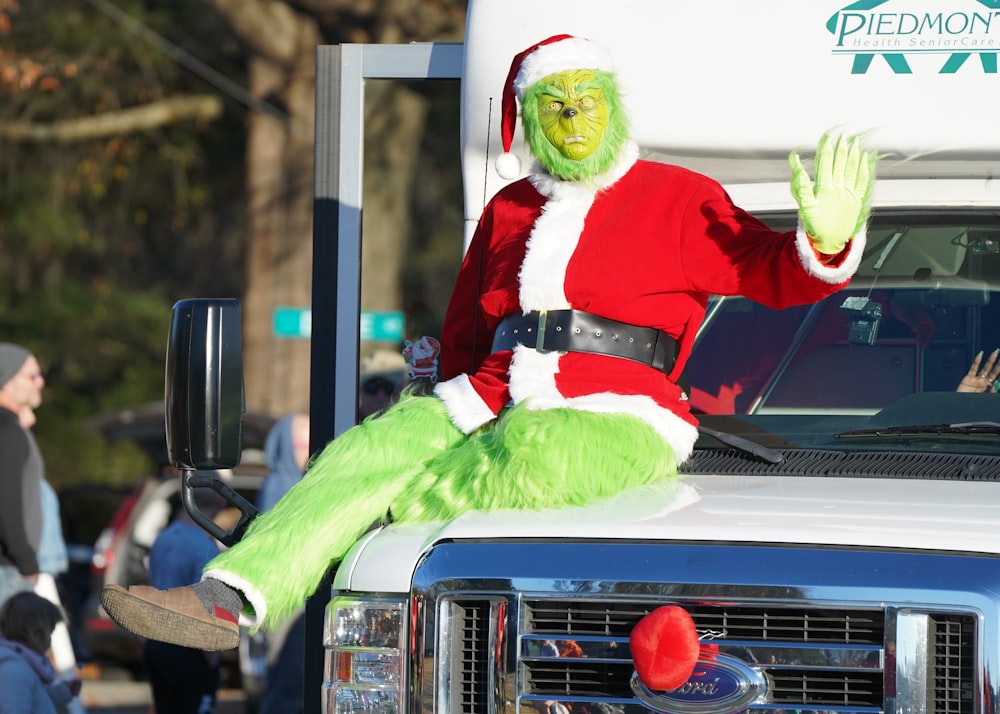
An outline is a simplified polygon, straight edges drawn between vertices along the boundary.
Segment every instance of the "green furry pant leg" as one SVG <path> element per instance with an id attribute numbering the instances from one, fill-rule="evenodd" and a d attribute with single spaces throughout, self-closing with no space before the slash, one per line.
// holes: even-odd
<path id="1" fill-rule="evenodd" d="M 626 489 L 661 481 L 677 474 L 673 450 L 647 423 L 628 414 L 601 414 L 570 409 L 529 410 L 523 404 L 503 411 L 499 419 L 474 432 L 469 439 L 433 458 L 412 488 L 400 493 L 392 503 L 391 512 L 398 521 L 436 520 L 453 517 L 465 511 L 510 509 L 529 510 L 586 505 L 617 494 Z"/>
<path id="2" fill-rule="evenodd" d="M 390 504 L 425 469 L 427 461 L 467 439 L 453 426 L 442 403 L 434 397 L 404 395 L 399 402 L 379 417 L 366 420 L 332 440 L 309 467 L 304 477 L 273 508 L 256 517 L 241 541 L 206 565 L 205 574 L 241 591 L 255 611 L 248 615 L 251 626 L 268 625 L 285 620 L 314 592 L 333 563 L 338 562 L 372 523 L 386 514 Z"/>

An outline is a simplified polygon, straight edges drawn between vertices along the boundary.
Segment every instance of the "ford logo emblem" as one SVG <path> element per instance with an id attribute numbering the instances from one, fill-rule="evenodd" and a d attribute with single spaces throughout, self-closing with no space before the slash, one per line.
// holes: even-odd
<path id="1" fill-rule="evenodd" d="M 762 697 L 767 692 L 767 680 L 760 671 L 733 657 L 721 654 L 709 659 L 699 659 L 692 677 L 682 686 L 670 691 L 654 691 L 645 686 L 634 671 L 630 683 L 632 691 L 647 709 L 656 712 L 675 714 L 729 714 L 743 710 L 751 703 Z"/>

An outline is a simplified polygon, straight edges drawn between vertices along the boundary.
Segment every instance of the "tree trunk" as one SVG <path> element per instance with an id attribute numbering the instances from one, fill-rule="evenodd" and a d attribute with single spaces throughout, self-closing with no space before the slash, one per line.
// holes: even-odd
<path id="1" fill-rule="evenodd" d="M 300 126 L 291 129 L 271 117 L 254 114 L 249 125 L 248 163 L 250 232 L 248 244 L 248 278 L 244 312 L 245 374 L 248 407 L 280 414 L 308 408 L 309 374 L 309 340 L 276 337 L 273 333 L 273 317 L 276 307 L 311 307 L 311 228 L 313 160 L 314 75 L 311 67 L 309 76 L 287 77 L 266 60 L 253 60 L 250 86 L 258 97 L 279 91 L 293 120 L 304 123 L 308 119 L 311 133 L 305 142 Z M 366 113 L 370 123 L 367 131 L 363 257 L 362 307 L 367 310 L 401 310 L 402 304 L 400 280 L 410 213 L 410 198 L 426 111 L 426 99 L 405 87 L 393 82 L 371 82 L 367 88 Z M 395 349 L 401 345 L 391 343 L 383 346 Z"/>
<path id="2" fill-rule="evenodd" d="M 411 199 L 414 181 L 420 176 L 416 167 L 420 140 L 424 133 L 427 111 L 427 100 L 398 82 L 372 81 L 366 85 L 366 124 L 365 171 L 363 187 L 365 200 L 363 222 L 361 307 L 365 310 L 387 311 L 400 310 L 403 304 L 400 276 L 406 260 L 406 247 L 411 215 Z M 377 346 L 393 349 L 402 348 L 398 343 L 384 343 Z"/>
<path id="3" fill-rule="evenodd" d="M 288 122 L 254 112 L 249 119 L 247 164 L 249 225 L 246 294 L 244 300 L 244 362 L 247 406 L 279 415 L 308 408 L 310 340 L 275 337 L 273 330 L 274 310 L 279 307 L 311 307 L 311 273 L 315 83 L 315 45 L 332 40 L 321 35 L 318 16 L 302 14 L 288 5 L 237 0 L 205 0 L 227 16 L 236 31 L 252 49 L 249 84 L 253 96 L 283 109 L 290 116 Z M 363 214 L 362 283 L 361 306 L 369 310 L 402 310 L 401 277 L 412 212 L 411 198 L 427 115 L 427 99 L 399 82 L 369 82 L 366 91 L 365 209 Z M 432 38 L 441 28 L 461 32 L 464 3 L 431 8 L 406 0 L 371 7 L 363 25 L 373 25 L 358 37 L 344 21 L 346 9 L 359 7 L 344 0 L 316 0 L 316 7 L 335 14 L 337 33 L 343 41 L 405 41 L 409 34 Z M 404 17 L 418 23 L 406 33 L 398 23 Z"/>
<path id="4" fill-rule="evenodd" d="M 256 54 L 250 62 L 249 85 L 254 96 L 282 108 L 289 115 L 286 122 L 257 112 L 249 114 L 247 168 L 249 231 L 247 238 L 247 284 L 243 313 L 244 327 L 245 383 L 247 408 L 263 410 L 277 415 L 308 409 L 310 345 L 309 339 L 276 337 L 273 330 L 274 312 L 277 307 L 309 308 L 311 303 L 312 209 L 315 68 L 313 51 L 300 51 L 291 70 Z M 299 35 L 303 47 L 314 47 L 320 40 L 312 22 L 303 21 Z"/>

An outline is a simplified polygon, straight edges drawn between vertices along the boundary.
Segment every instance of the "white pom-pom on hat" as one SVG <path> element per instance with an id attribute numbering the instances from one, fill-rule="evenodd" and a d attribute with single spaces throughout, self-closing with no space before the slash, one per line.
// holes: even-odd
<path id="1" fill-rule="evenodd" d="M 522 167 L 520 158 L 516 155 L 508 151 L 499 156 L 495 163 L 495 169 L 500 177 L 506 180 L 514 180 L 520 176 Z"/>
<path id="2" fill-rule="evenodd" d="M 517 114 L 516 101 L 522 100 L 528 87 L 546 76 L 567 70 L 582 69 L 613 71 L 613 65 L 609 52 L 604 48 L 589 40 L 564 34 L 548 37 L 514 56 L 504 87 L 501 105 L 501 139 L 504 152 L 497 160 L 495 167 L 499 175 L 506 180 L 513 180 L 521 174 L 521 163 L 519 158 L 511 152 Z"/>

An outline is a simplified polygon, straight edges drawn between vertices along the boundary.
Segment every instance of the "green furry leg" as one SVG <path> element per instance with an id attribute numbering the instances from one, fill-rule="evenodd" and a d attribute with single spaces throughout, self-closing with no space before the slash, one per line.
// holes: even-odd
<path id="1" fill-rule="evenodd" d="M 532 411 L 521 405 L 504 411 L 500 418 L 467 437 L 452 425 L 439 399 L 407 395 L 383 415 L 354 427 L 330 443 L 309 468 L 306 476 L 273 507 L 254 520 L 243 540 L 208 564 L 205 571 L 222 572 L 224 581 L 244 591 L 254 590 L 267 606 L 261 624 L 266 627 L 289 617 L 317 587 L 332 564 L 339 561 L 367 527 L 390 509 L 397 522 L 451 518 L 469 510 L 532 510 L 585 505 L 617 494 L 624 489 L 659 482 L 677 473 L 672 449 L 647 424 L 630 415 L 592 413 L 567 409 Z"/>
<path id="2" fill-rule="evenodd" d="M 284 620 L 314 592 L 333 563 L 338 562 L 372 523 L 385 515 L 391 502 L 424 470 L 427 461 L 467 438 L 452 425 L 443 405 L 437 398 L 406 395 L 382 416 L 369 419 L 332 440 L 309 467 L 305 476 L 272 508 L 256 518 L 241 541 L 209 563 L 205 570 L 225 571 L 224 583 L 250 583 L 266 604 L 263 626 Z"/>
<path id="3" fill-rule="evenodd" d="M 475 432 L 466 442 L 435 457 L 413 487 L 402 493 L 392 503 L 393 517 L 401 521 L 435 520 L 453 517 L 465 511 L 510 509 L 531 510 L 584 505 L 615 495 L 628 488 L 658 482 L 677 474 L 673 450 L 649 425 L 634 416 L 623 414 L 600 414 L 570 409 L 531 410 L 521 405 L 505 410 L 498 420 Z"/>

